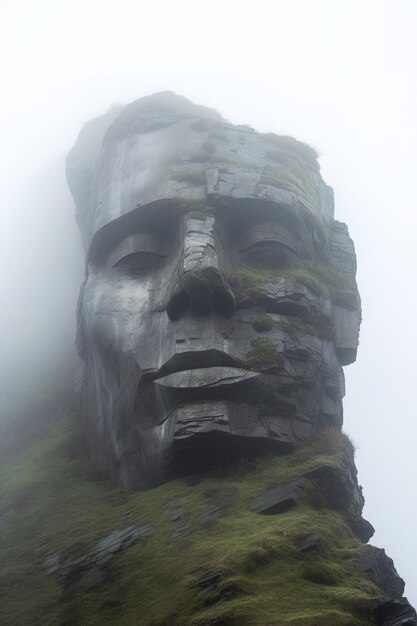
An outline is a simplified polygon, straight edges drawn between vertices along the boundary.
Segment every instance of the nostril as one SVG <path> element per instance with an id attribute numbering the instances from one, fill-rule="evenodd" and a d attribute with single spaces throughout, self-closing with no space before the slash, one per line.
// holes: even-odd
<path id="1" fill-rule="evenodd" d="M 206 315 L 212 313 L 212 302 L 210 290 L 206 286 L 197 284 L 190 287 L 189 292 L 191 303 L 192 312 L 196 315 Z"/>
<path id="2" fill-rule="evenodd" d="M 214 310 L 226 316 L 232 316 L 235 312 L 235 302 L 233 296 L 225 290 L 215 291 L 212 296 L 212 302 Z"/>
<path id="3" fill-rule="evenodd" d="M 224 285 L 220 285 L 213 288 L 208 284 L 200 280 L 190 284 L 174 295 L 170 300 L 167 306 L 167 313 L 170 319 L 174 321 L 191 312 L 192 315 L 201 316 L 211 315 L 217 313 L 227 317 L 235 314 L 235 301 L 233 295 Z"/>
<path id="4" fill-rule="evenodd" d="M 167 313 L 171 320 L 177 320 L 191 308 L 191 302 L 189 297 L 187 293 L 183 291 L 179 293 L 172 297 L 167 306 Z"/>

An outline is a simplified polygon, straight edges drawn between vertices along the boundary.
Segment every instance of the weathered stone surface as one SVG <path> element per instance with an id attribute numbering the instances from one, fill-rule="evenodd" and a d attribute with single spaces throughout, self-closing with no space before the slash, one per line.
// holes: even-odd
<path id="1" fill-rule="evenodd" d="M 373 546 L 368 546 L 360 558 L 358 564 L 359 570 L 369 572 L 376 583 L 381 589 L 387 599 L 398 599 L 402 597 L 404 590 L 404 582 L 398 574 L 394 566 L 392 559 L 387 556 L 384 550 Z"/>
<path id="2" fill-rule="evenodd" d="M 214 523 L 215 521 L 224 516 L 224 514 L 222 510 L 219 507 L 211 509 L 210 510 L 202 514 L 198 519 L 198 523 L 204 526 L 208 526 Z"/>
<path id="3" fill-rule="evenodd" d="M 173 523 L 174 531 L 170 535 L 170 539 L 175 539 L 182 535 L 186 532 L 189 527 L 190 520 L 188 511 L 183 508 L 178 508 L 170 511 L 169 516 L 169 521 Z"/>
<path id="4" fill-rule="evenodd" d="M 340 365 L 354 360 L 360 317 L 360 305 L 356 287 L 354 249 L 345 226 L 333 221 L 333 193 L 322 180 L 314 151 L 300 142 L 259 133 L 227 123 L 219 115 L 172 94 L 163 93 L 139 100 L 85 126 L 67 161 L 67 177 L 77 205 L 77 218 L 87 249 L 87 277 L 81 292 L 78 313 L 78 346 L 86 367 L 81 405 L 91 459 L 126 488 L 146 488 L 167 478 L 172 448 L 175 462 L 201 455 L 201 438 L 224 437 L 216 448 L 223 458 L 229 458 L 228 448 L 288 451 L 308 440 L 322 422 L 342 426 L 343 373 Z"/>
<path id="5" fill-rule="evenodd" d="M 321 535 L 314 533 L 308 533 L 310 534 L 303 535 L 297 538 L 296 543 L 297 548 L 302 552 L 311 552 L 313 551 L 321 553 L 325 551 L 324 550 Z"/>
<path id="6" fill-rule="evenodd" d="M 354 278 L 356 271 L 356 257 L 353 243 L 349 236 L 348 230 L 346 224 L 335 220 L 332 225 L 330 241 L 330 254 L 333 262 L 338 269 L 349 274 Z"/>
<path id="7" fill-rule="evenodd" d="M 417 615 L 415 610 L 408 602 L 407 598 L 402 598 L 397 600 L 392 600 L 379 604 L 377 608 L 373 611 L 374 622 L 379 626 L 417 626 Z"/>
<path id="8" fill-rule="evenodd" d="M 47 556 L 44 561 L 44 567 L 48 575 L 55 574 L 59 578 L 65 588 L 74 591 L 78 589 L 87 589 L 98 585 L 106 579 L 106 572 L 100 568 L 121 552 L 125 550 L 151 532 L 151 528 L 147 525 L 139 527 L 131 526 L 115 531 L 97 543 L 93 550 L 82 556 L 72 558 L 62 559 L 59 554 L 52 554 Z"/>
<path id="9" fill-rule="evenodd" d="M 347 516 L 355 519 L 361 515 L 364 503 L 362 492 L 358 485 L 356 477 L 356 469 L 354 468 L 353 461 L 345 457 L 343 464 L 326 462 L 327 463 L 320 463 L 303 472 L 303 476 L 308 479 L 326 481 L 328 486 L 329 494 L 330 499 L 334 499 L 335 508 L 340 509 L 344 509 Z"/>
<path id="10" fill-rule="evenodd" d="M 285 512 L 297 505 L 304 498 L 304 484 L 302 480 L 295 480 L 266 491 L 251 502 L 249 510 L 255 513 L 259 513 L 265 515 L 272 515 Z"/>
<path id="11" fill-rule="evenodd" d="M 238 593 L 238 588 L 236 584 L 224 584 L 222 580 L 222 574 L 214 570 L 208 570 L 205 568 L 201 568 L 193 573 L 196 581 L 192 586 L 203 600 L 206 606 L 211 606 L 223 603 L 235 597 Z"/>
<path id="12" fill-rule="evenodd" d="M 183 509 L 177 509 L 171 514 L 169 518 L 171 522 L 177 522 L 177 521 L 186 519 L 188 516 L 187 510 Z"/>
<path id="13" fill-rule="evenodd" d="M 365 543 L 366 543 L 374 536 L 375 530 L 371 523 L 362 516 L 358 518 L 354 518 L 349 520 L 349 524 L 352 530 L 359 539 Z"/>
<path id="14" fill-rule="evenodd" d="M 346 225 L 338 221 L 334 221 L 331 232 L 330 243 L 330 256 L 335 267 L 349 277 L 351 288 L 343 294 L 341 305 L 336 304 L 333 308 L 333 315 L 335 331 L 335 344 L 339 360 L 342 365 L 348 365 L 356 360 L 361 314 L 360 298 L 356 288 L 355 278 L 356 270 L 356 257 L 353 243 L 349 236 Z"/>

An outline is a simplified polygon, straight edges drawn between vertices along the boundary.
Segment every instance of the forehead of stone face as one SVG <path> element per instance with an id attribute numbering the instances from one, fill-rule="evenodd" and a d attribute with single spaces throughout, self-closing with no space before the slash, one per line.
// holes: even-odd
<path id="1" fill-rule="evenodd" d="M 85 126 L 67 160 L 67 177 L 77 205 L 77 218 L 87 248 L 95 233 L 108 224 L 138 208 L 159 201 L 168 200 L 194 208 L 208 204 L 225 203 L 256 200 L 255 207 L 261 201 L 291 212 L 296 216 L 307 213 L 320 225 L 325 235 L 329 234 L 333 219 L 333 198 L 331 190 L 321 178 L 315 152 L 312 148 L 289 137 L 258 133 L 248 127 L 230 125 L 214 111 L 197 106 L 184 98 L 166 92 L 141 99 L 126 106 L 115 109 Z"/>

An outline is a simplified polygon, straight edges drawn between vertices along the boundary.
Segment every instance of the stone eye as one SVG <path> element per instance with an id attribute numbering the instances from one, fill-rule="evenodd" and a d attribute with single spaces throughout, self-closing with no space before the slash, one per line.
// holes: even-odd
<path id="1" fill-rule="evenodd" d="M 164 257 L 156 253 L 150 252 L 135 252 L 124 256 L 115 263 L 113 267 L 126 274 L 132 276 L 139 276 L 147 272 L 152 269 L 156 268 Z"/>
<path id="2" fill-rule="evenodd" d="M 265 265 L 273 267 L 287 265 L 291 263 L 298 256 L 290 248 L 276 241 L 267 240 L 265 241 L 260 241 L 250 246 L 243 251 L 248 261 L 256 263 L 261 263 Z"/>

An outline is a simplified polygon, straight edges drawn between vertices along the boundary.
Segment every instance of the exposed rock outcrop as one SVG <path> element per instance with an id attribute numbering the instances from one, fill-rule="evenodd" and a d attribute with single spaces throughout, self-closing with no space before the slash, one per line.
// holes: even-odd
<path id="1" fill-rule="evenodd" d="M 86 554 L 72 558 L 63 558 L 58 554 L 50 554 L 45 558 L 44 564 L 47 574 L 54 574 L 59 578 L 64 588 L 73 592 L 79 589 L 86 589 L 95 587 L 104 581 L 106 577 L 104 566 L 116 556 L 137 542 L 151 532 L 151 528 L 146 525 L 141 527 L 131 526 L 120 530 L 116 530 L 106 537 L 98 542 L 94 548 Z"/>

